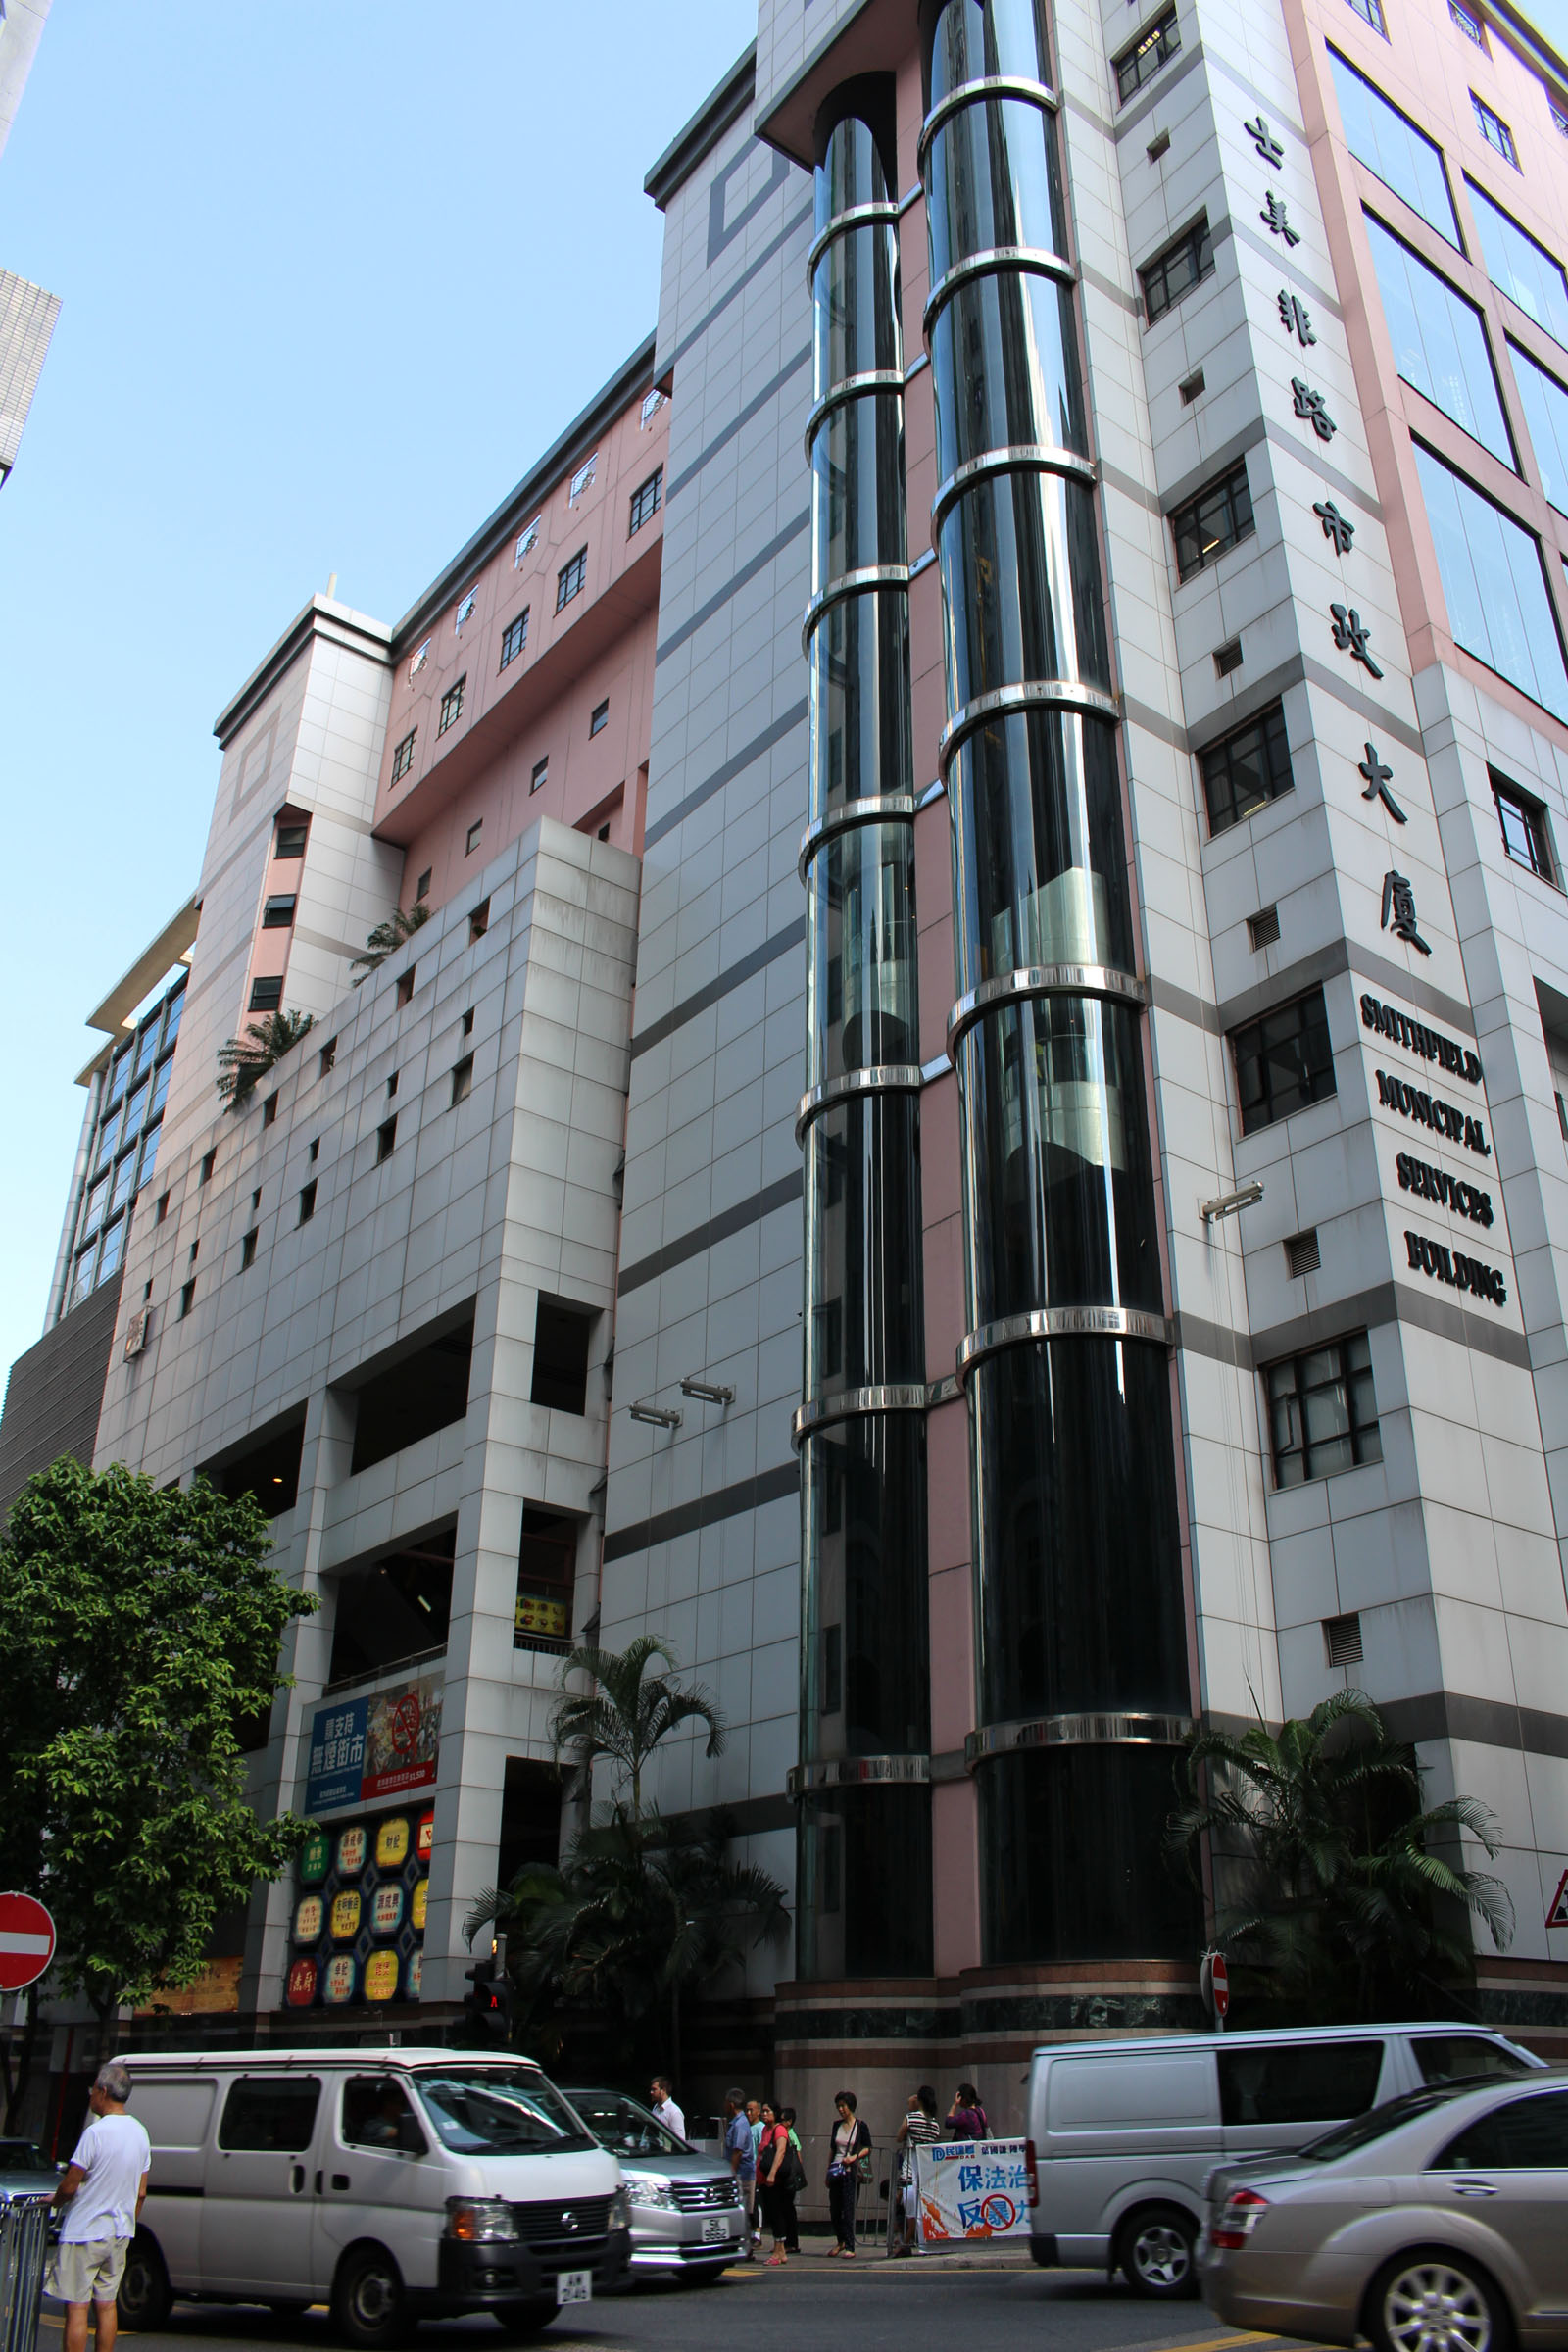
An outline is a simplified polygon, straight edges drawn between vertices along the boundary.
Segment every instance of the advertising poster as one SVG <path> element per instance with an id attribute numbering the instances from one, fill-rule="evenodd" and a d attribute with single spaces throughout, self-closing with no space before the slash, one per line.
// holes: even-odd
<path id="1" fill-rule="evenodd" d="M 943 2143 L 917 2147 L 915 2154 L 916 2200 L 921 2243 L 931 2244 L 957 2240 L 1028 2236 L 1030 2224 L 1024 2139 L 997 2141 Z"/>
<path id="2" fill-rule="evenodd" d="M 431 1811 L 412 1808 L 314 1831 L 300 1851 L 291 1926 L 291 1952 L 282 1989 L 287 2008 L 355 2007 L 419 1999 L 433 1822 Z"/>
<path id="3" fill-rule="evenodd" d="M 311 1736 L 304 1810 L 312 1816 L 435 1786 L 444 1687 L 439 1679 L 427 1677 L 388 1690 L 341 1700 L 315 1711 Z"/>

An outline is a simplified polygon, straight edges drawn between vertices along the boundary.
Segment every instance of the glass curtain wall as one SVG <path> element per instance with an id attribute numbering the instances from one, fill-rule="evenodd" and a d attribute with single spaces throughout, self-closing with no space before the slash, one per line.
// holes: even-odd
<path id="1" fill-rule="evenodd" d="M 814 399 L 806 433 L 812 491 L 812 593 L 804 634 L 808 672 L 810 821 L 800 858 L 808 905 L 808 1087 L 798 1122 L 806 1165 L 806 1297 L 803 1401 L 796 1427 L 803 1457 L 803 1656 L 798 1898 L 800 1975 L 816 1979 L 930 1970 L 931 1946 L 925 1410 L 914 887 L 902 349 L 890 79 L 869 76 L 842 88 L 819 122 L 815 235 L 808 266 L 813 312 Z"/>
<path id="2" fill-rule="evenodd" d="M 969 1396 L 978 1644 L 978 1728 L 969 1744 L 980 1808 L 983 1960 L 989 1964 L 1181 1954 L 1195 1923 L 1158 1851 L 1173 1757 L 1189 1707 L 1171 1400 L 1144 1066 L 1144 991 L 1137 976 L 1098 523 L 1042 0 L 923 0 L 928 108 L 919 145 L 931 249 L 928 310 L 940 479 L 934 513 L 943 592 L 948 715 L 941 756 L 953 825 L 957 1002 L 949 1025 L 961 1101 L 968 1332 L 958 1365 Z"/>

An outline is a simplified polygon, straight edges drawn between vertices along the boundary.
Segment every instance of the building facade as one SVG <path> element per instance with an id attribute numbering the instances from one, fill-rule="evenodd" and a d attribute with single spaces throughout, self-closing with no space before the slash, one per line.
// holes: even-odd
<path id="1" fill-rule="evenodd" d="M 1432 1799 L 1464 1790 L 1495 1812 L 1517 1935 L 1478 1953 L 1478 2009 L 1549 2049 L 1568 2043 L 1568 1946 L 1545 1922 L 1567 1866 L 1568 1209 L 1568 68 L 1509 7 L 1425 1 L 763 0 L 757 43 L 649 173 L 666 227 L 657 333 L 393 630 L 317 598 L 220 719 L 224 757 L 162 1147 L 124 1246 L 120 1326 L 148 1309 L 136 1352 L 110 1365 L 96 1457 L 275 1490 L 278 1553 L 319 1595 L 255 1764 L 258 1802 L 301 1804 L 324 1824 L 306 1876 L 253 1905 L 235 1997 L 248 2031 L 310 2032 L 334 2005 L 434 2029 L 461 1985 L 464 1912 L 501 1871 L 561 1835 L 546 1727 L 561 1648 L 659 1633 L 724 1709 L 726 1753 L 676 1742 L 651 1776 L 666 1810 L 726 1809 L 738 1850 L 789 1887 L 795 1944 L 755 1950 L 707 2038 L 715 2093 L 744 2055 L 809 2114 L 851 2067 L 879 2131 L 917 2075 L 977 2079 L 1003 2127 L 1042 2034 L 1199 2024 L 1200 1903 L 1162 1852 L 1182 1740 L 1364 1689 L 1418 1752 Z M 246 1016 L 279 1008 L 317 1023 L 239 1112 L 215 1108 L 213 1054 Z M 357 944 L 397 906 L 428 917 L 355 990 Z M 88 1136 L 63 1285 L 99 1159 Z"/>

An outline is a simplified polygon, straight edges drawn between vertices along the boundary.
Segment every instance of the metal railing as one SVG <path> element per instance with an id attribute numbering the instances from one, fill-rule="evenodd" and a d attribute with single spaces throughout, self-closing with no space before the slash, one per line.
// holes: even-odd
<path id="1" fill-rule="evenodd" d="M 48 2236 L 50 2197 L 41 2195 L 18 2195 L 0 2202 L 0 2352 L 35 2352 Z"/>

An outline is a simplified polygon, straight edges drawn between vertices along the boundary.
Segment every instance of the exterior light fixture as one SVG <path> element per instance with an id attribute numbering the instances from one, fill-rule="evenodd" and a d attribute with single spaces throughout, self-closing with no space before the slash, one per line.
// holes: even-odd
<path id="1" fill-rule="evenodd" d="M 735 1392 L 734 1387 L 709 1382 L 697 1376 L 685 1376 L 680 1383 L 682 1394 L 694 1398 L 727 1405 L 734 1401 Z"/>
<path id="2" fill-rule="evenodd" d="M 1243 1209 L 1258 1203 L 1264 1196 L 1264 1185 L 1259 1181 L 1253 1180 L 1236 1191 L 1200 1203 L 1200 1216 L 1206 1225 L 1239 1213 Z"/>
<path id="3" fill-rule="evenodd" d="M 634 1420 L 656 1427 L 671 1430 L 681 1427 L 682 1417 L 678 1411 L 660 1407 L 652 1403 L 639 1401 L 631 1404 L 628 1411 Z"/>

